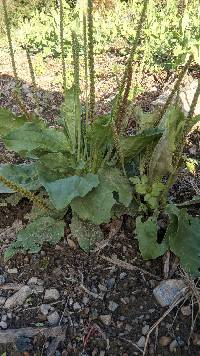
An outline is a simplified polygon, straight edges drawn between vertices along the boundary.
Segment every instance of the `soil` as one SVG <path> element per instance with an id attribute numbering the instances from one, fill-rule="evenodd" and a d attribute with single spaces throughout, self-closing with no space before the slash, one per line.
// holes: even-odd
<path id="1" fill-rule="evenodd" d="M 110 356 L 125 356 L 142 355 L 144 345 L 140 339 L 146 337 L 146 331 L 163 315 L 166 310 L 157 303 L 152 291 L 164 277 L 164 261 L 161 257 L 155 261 L 143 261 L 138 251 L 137 241 L 134 237 L 134 225 L 129 216 L 124 216 L 122 220 L 116 221 L 102 227 L 104 231 L 107 244 L 99 251 L 90 255 L 85 254 L 72 239 L 68 228 L 65 237 L 56 247 L 44 246 L 40 254 L 26 255 L 20 254 L 7 263 L 0 256 L 0 274 L 5 280 L 0 287 L 0 297 L 8 297 L 14 293 L 10 285 L 27 285 L 31 277 L 37 277 L 40 291 L 33 292 L 23 305 L 9 311 L 0 306 L 0 319 L 6 320 L 7 326 L 6 330 L 33 327 L 51 326 L 46 315 L 41 312 L 41 305 L 47 303 L 44 299 L 45 291 L 54 287 L 59 293 L 59 298 L 49 304 L 52 312 L 56 311 L 59 315 L 58 324 L 65 328 L 65 338 L 55 345 L 51 338 L 45 339 L 41 336 L 28 339 L 29 345 L 25 351 L 16 344 L 0 344 L 0 355 L 29 355 Z M 195 316 L 198 311 L 197 307 L 190 298 L 185 301 L 185 305 L 192 304 L 192 313 L 186 317 L 181 311 L 182 304 L 175 307 L 168 316 L 161 321 L 159 325 L 150 336 L 146 355 L 161 356 L 172 354 L 184 356 L 200 355 L 200 321 L 198 316 L 194 323 Z M 120 77 L 126 58 L 120 58 L 113 55 L 97 57 L 98 70 L 97 113 L 108 113 L 117 87 L 116 75 Z M 59 107 L 62 100 L 61 87 L 57 84 L 50 84 L 59 71 L 59 64 L 50 58 L 45 67 L 45 75 L 38 77 L 38 94 L 42 116 L 52 125 L 59 114 Z M 3 244 L 7 246 L 18 223 L 26 224 L 26 215 L 30 210 L 31 206 L 25 198 L 14 205 L 0 206 L 0 236 L 4 236 Z M 150 110 L 151 103 L 160 93 L 171 73 L 162 72 L 157 75 L 147 73 L 140 79 L 145 91 L 136 97 L 136 102 L 146 111 Z M 14 83 L 8 53 L 2 51 L 0 55 L 1 68 L 0 75 L 0 105 L 19 113 L 19 109 L 11 95 Z M 199 174 L 190 174 L 184 171 L 180 175 L 171 193 L 174 200 L 180 202 L 190 199 L 200 191 Z M 31 90 L 30 79 L 27 75 L 27 65 L 22 52 L 17 52 L 16 56 L 19 72 L 19 76 L 23 83 L 25 105 L 31 112 L 35 109 Z M 199 130 L 195 129 L 188 138 L 186 153 L 195 158 L 199 157 Z M 0 151 L 2 162 L 15 162 L 18 158 L 11 152 L 5 152 L 2 145 Z M 180 273 L 176 268 L 169 277 L 180 278 Z M 176 261 L 176 257 L 171 255 L 170 272 Z M 134 130 L 134 117 L 130 121 L 129 130 Z M 119 71 L 113 76 L 112 70 L 117 63 Z M 192 210 L 193 215 L 199 215 L 199 206 Z M 163 336 L 168 345 L 163 346 Z M 177 346 L 172 350 L 172 341 Z M 108 68 L 103 64 L 109 63 Z M 125 266 L 123 262 L 130 264 Z"/>

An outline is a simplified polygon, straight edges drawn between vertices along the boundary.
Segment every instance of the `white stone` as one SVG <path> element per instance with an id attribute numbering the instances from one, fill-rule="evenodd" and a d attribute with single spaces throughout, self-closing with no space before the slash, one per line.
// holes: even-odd
<path id="1" fill-rule="evenodd" d="M 49 311 L 51 310 L 51 306 L 48 304 L 43 304 L 40 306 L 40 310 L 43 315 L 48 315 Z"/>
<path id="2" fill-rule="evenodd" d="M 60 317 L 57 311 L 56 311 L 51 314 L 47 316 L 47 321 L 48 319 L 49 324 L 53 326 L 53 325 L 57 325 L 60 319 Z"/>
<path id="3" fill-rule="evenodd" d="M 145 338 L 144 336 L 140 336 L 142 337 L 138 340 L 137 345 L 138 347 L 143 348 L 144 348 L 146 339 Z"/>
<path id="4" fill-rule="evenodd" d="M 44 299 L 47 300 L 55 300 L 55 301 L 59 299 L 60 295 L 58 290 L 54 288 L 50 289 L 47 289 L 45 292 Z"/>
<path id="5" fill-rule="evenodd" d="M 150 328 L 149 325 L 145 325 L 142 329 L 142 333 L 143 335 L 147 335 L 149 331 Z"/>
<path id="6" fill-rule="evenodd" d="M 178 344 L 177 340 L 173 340 L 170 344 L 169 349 L 170 347 L 170 352 L 172 352 L 176 351 L 177 346 L 178 348 Z"/>
<path id="7" fill-rule="evenodd" d="M 28 286 L 23 286 L 20 290 L 15 293 L 10 297 L 6 300 L 4 307 L 6 309 L 11 309 L 16 307 L 19 306 L 23 305 L 23 304 L 28 297 L 32 294 L 32 291 L 30 287 Z"/>
<path id="8" fill-rule="evenodd" d="M 3 306 L 6 300 L 6 298 L 5 297 L 1 297 L 0 295 L 0 307 L 2 304 Z"/>
<path id="9" fill-rule="evenodd" d="M 29 285 L 33 285 L 31 284 L 36 285 L 38 282 L 38 278 L 36 277 L 31 277 L 28 282 L 27 284 Z"/>
<path id="10" fill-rule="evenodd" d="M 74 302 L 73 309 L 76 310 L 80 310 L 81 308 L 80 304 L 77 302 L 75 304 Z"/>
<path id="11" fill-rule="evenodd" d="M 100 315 L 100 318 L 102 322 L 106 325 L 110 325 L 111 321 L 111 315 Z"/>
<path id="12" fill-rule="evenodd" d="M 0 328 L 3 329 L 7 329 L 7 323 L 3 321 L 1 321 L 0 324 Z"/>
<path id="13" fill-rule="evenodd" d="M 190 316 L 192 312 L 191 307 L 190 305 L 186 306 L 183 306 L 181 309 L 181 313 L 185 316 Z"/>
<path id="14" fill-rule="evenodd" d="M 6 314 L 1 317 L 1 321 L 2 321 L 6 322 L 7 320 L 7 315 Z"/>
<path id="15" fill-rule="evenodd" d="M 153 293 L 158 303 L 163 307 L 164 307 L 172 305 L 175 300 L 184 295 L 185 292 L 187 288 L 183 280 L 179 279 L 167 279 L 169 280 L 162 281 L 155 289 L 154 287 Z"/>
<path id="16" fill-rule="evenodd" d="M 186 116 L 188 114 L 190 106 L 192 102 L 198 84 L 198 80 L 189 78 L 188 78 L 181 84 L 179 94 L 179 99 L 180 105 L 182 109 Z M 163 92 L 152 104 L 154 105 L 152 106 L 163 106 L 165 103 L 173 88 L 174 83 L 170 84 L 168 83 Z M 200 113 L 200 98 L 199 96 L 194 115 L 199 115 Z M 176 96 L 175 94 L 174 101 Z"/>
<path id="17" fill-rule="evenodd" d="M 10 274 L 18 274 L 18 269 L 16 268 L 11 268 L 13 269 L 9 269 L 6 271 Z"/>
<path id="18" fill-rule="evenodd" d="M 120 306 L 116 303 L 112 301 L 110 301 L 108 307 L 109 310 L 113 312 Z"/>

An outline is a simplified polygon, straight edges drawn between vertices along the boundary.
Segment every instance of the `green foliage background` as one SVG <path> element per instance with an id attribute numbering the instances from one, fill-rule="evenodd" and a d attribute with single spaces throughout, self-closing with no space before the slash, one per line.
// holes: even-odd
<path id="1" fill-rule="evenodd" d="M 154 70 L 162 68 L 175 68 L 180 64 L 184 63 L 186 55 L 190 52 L 194 53 L 196 62 L 200 61 L 199 57 L 200 31 L 200 7 L 199 0 L 191 0 L 186 7 L 180 7 L 180 0 L 158 1 L 160 0 L 150 0 L 146 24 L 144 30 L 144 34 L 140 40 L 140 45 L 135 59 L 142 60 L 147 70 L 150 68 Z M 43 56 L 60 56 L 59 29 L 59 12 L 56 0 L 33 0 L 31 3 L 27 0 L 22 0 L 14 1 L 8 0 L 9 12 L 11 16 L 13 27 L 12 31 L 13 38 L 18 45 L 28 44 L 33 53 L 41 52 Z M 116 0 L 115 6 L 104 12 L 96 10 L 94 16 L 94 26 L 95 52 L 98 53 L 115 50 L 121 55 L 128 54 L 136 33 L 136 27 L 143 2 L 142 0 L 132 0 L 127 2 Z M 71 57 L 71 37 L 70 35 L 73 24 L 72 18 L 73 12 L 72 2 L 65 0 L 64 5 L 65 14 L 64 21 L 65 55 Z"/>

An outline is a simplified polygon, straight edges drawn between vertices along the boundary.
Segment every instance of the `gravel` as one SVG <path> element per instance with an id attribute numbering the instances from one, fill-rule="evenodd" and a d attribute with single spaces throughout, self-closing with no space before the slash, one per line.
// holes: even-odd
<path id="1" fill-rule="evenodd" d="M 59 299 L 60 295 L 59 291 L 57 289 L 53 288 L 52 289 L 48 289 L 45 291 L 44 300 L 51 300 L 55 301 Z"/>

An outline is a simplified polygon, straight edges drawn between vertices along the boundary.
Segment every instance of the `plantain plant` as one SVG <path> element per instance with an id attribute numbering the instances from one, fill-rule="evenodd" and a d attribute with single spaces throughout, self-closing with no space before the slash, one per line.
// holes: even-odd
<path id="1" fill-rule="evenodd" d="M 176 206 L 168 205 L 168 192 L 176 177 L 180 165 L 186 135 L 198 118 L 193 115 L 199 92 L 199 85 L 187 119 L 179 108 L 171 105 L 172 97 L 178 89 L 183 76 L 192 60 L 191 56 L 181 72 L 173 92 L 162 110 L 151 114 L 137 113 L 139 130 L 135 135 L 128 137 L 124 134 L 126 127 L 126 115 L 128 108 L 128 100 L 132 78 L 132 64 L 136 49 L 139 43 L 147 12 L 148 0 L 144 0 L 142 11 L 133 45 L 111 113 L 100 117 L 95 115 L 95 80 L 93 18 L 93 0 L 87 0 L 80 9 L 74 9 L 74 20 L 71 32 L 74 74 L 74 82 L 71 88 L 67 90 L 63 27 L 63 4 L 60 0 L 60 43 L 62 64 L 64 100 L 56 127 L 50 127 L 39 115 L 39 109 L 37 115 L 28 113 L 20 97 L 19 84 L 16 89 L 14 95 L 22 111 L 22 116 L 16 116 L 5 109 L 0 109 L 0 136 L 6 148 L 17 153 L 27 163 L 19 164 L 0 164 L 0 193 L 13 194 L 21 194 L 33 202 L 33 207 L 29 217 L 29 223 L 24 229 L 19 231 L 16 240 L 5 252 L 5 258 L 10 258 L 16 253 L 26 251 L 32 253 L 38 252 L 45 241 L 53 244 L 58 242 L 64 235 L 66 216 L 70 209 L 72 213 L 71 230 L 73 234 L 77 238 L 81 248 L 87 252 L 91 250 L 96 241 L 102 238 L 101 224 L 106 223 L 128 209 L 138 215 L 136 232 L 142 254 L 146 258 L 155 258 L 170 248 L 178 254 L 180 236 L 179 225 L 182 219 L 188 222 L 189 241 L 198 245 L 199 251 L 200 243 L 192 233 L 200 221 L 195 218 L 191 218 L 184 209 L 179 210 Z M 78 34 L 82 25 L 85 74 L 84 88 L 84 106 L 80 100 L 80 46 Z M 159 244 L 157 240 L 158 227 L 157 222 L 161 213 L 169 215 L 170 221 L 165 237 Z M 9 21 L 6 9 L 6 0 L 3 0 L 5 19 L 14 73 L 19 83 L 10 33 Z M 29 51 L 26 47 L 27 57 L 37 105 L 36 84 Z M 190 271 L 196 272 L 196 264 L 186 258 Z M 180 261 L 185 265 L 184 257 Z"/>

